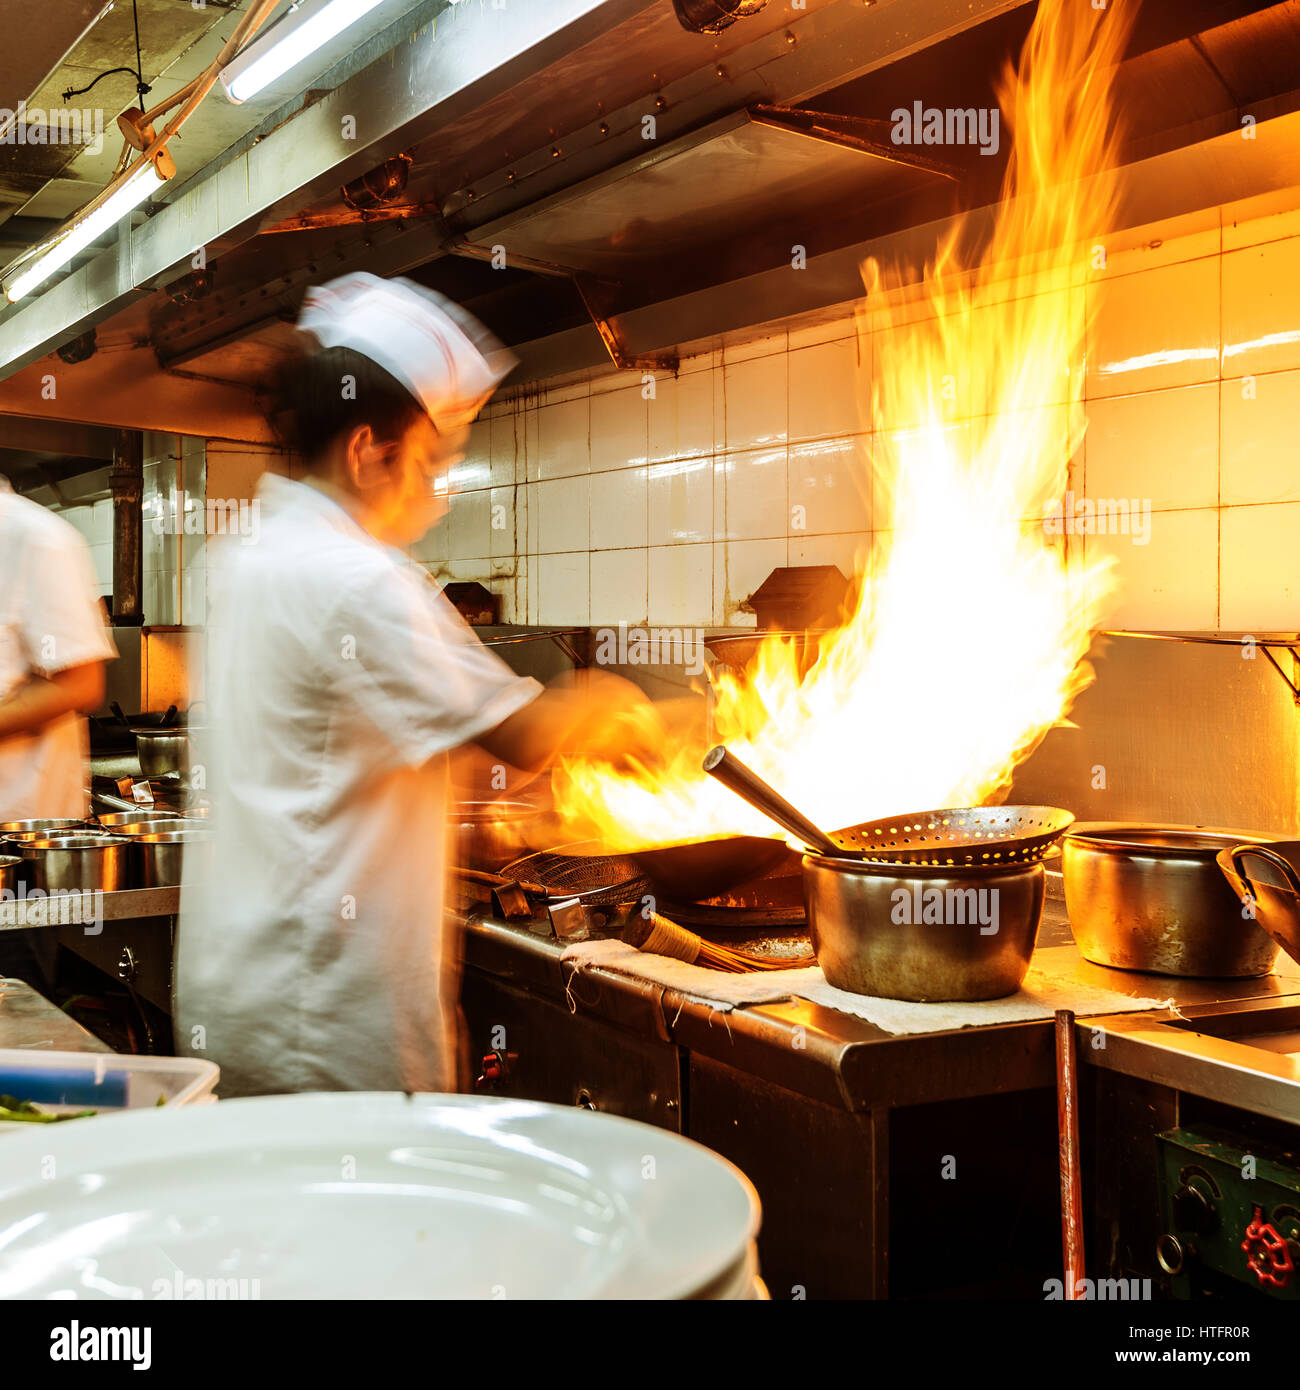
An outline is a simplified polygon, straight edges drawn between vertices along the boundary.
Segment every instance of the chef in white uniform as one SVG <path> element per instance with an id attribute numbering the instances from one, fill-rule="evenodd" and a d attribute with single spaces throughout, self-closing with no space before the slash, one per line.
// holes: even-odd
<path id="1" fill-rule="evenodd" d="M 84 716 L 99 708 L 104 699 L 105 663 L 117 655 L 104 623 L 90 552 L 79 532 L 49 510 L 14 493 L 7 479 L 0 475 L 0 821 L 85 817 L 87 813 L 87 742 Z M 47 985 L 56 947 L 53 938 L 39 928 L 0 931 L 0 974 L 10 973 Z"/>
<path id="2" fill-rule="evenodd" d="M 516 767 L 538 767 L 581 730 L 585 744 L 610 753 L 631 739 L 625 683 L 606 678 L 587 689 L 548 689 L 516 675 L 480 643 L 424 572 L 401 551 L 446 510 L 446 473 L 463 451 L 469 423 L 514 361 L 465 311 L 416 285 L 358 274 L 308 293 L 299 323 L 314 349 L 297 367 L 283 404 L 308 472 L 303 482 L 267 475 L 259 487 L 260 519 L 255 543 L 230 542 L 207 637 L 208 746 L 198 752 L 209 779 L 216 852 L 204 882 L 183 892 L 176 967 L 175 1020 L 177 1049 L 219 1063 L 221 1096 L 329 1089 L 434 1090 L 454 1088 L 455 952 L 446 947 L 443 904 L 449 751 L 474 741 Z"/>

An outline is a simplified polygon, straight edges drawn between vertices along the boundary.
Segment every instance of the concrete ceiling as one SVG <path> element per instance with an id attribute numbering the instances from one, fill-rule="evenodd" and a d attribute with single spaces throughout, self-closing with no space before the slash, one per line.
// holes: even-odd
<path id="1" fill-rule="evenodd" d="M 12 13 L 6 15 L 4 53 L 0 68 L 0 106 L 11 112 L 42 85 L 86 32 L 111 5 L 111 0 L 60 0 L 57 5 L 43 6 L 40 24 L 16 24 Z M 5 8 L 12 12 L 20 7 L 11 2 Z"/>

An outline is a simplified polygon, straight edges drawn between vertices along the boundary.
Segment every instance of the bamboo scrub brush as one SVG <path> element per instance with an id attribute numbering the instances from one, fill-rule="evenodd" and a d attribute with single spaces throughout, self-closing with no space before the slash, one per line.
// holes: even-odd
<path id="1" fill-rule="evenodd" d="M 701 966 L 733 973 L 745 973 L 761 970 L 787 969 L 802 962 L 768 959 L 751 956 L 708 941 L 656 913 L 635 910 L 624 924 L 619 934 L 622 941 L 644 952 L 658 954 Z"/>

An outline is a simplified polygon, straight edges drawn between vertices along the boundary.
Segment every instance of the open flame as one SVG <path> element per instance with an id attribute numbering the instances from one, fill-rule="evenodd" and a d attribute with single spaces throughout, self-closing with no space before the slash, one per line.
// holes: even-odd
<path id="1" fill-rule="evenodd" d="M 979 265 L 963 274 L 962 238 L 978 230 L 972 218 L 948 237 L 911 300 L 902 295 L 903 277 L 869 261 L 859 331 L 873 334 L 876 361 L 871 405 L 874 457 L 863 461 L 863 485 L 874 488 L 873 544 L 859 601 L 845 625 L 824 641 L 806 675 L 797 643 L 774 637 L 764 639 L 746 677 L 712 676 L 716 735 L 824 829 L 919 809 L 984 803 L 1004 793 L 1016 765 L 1064 715 L 1092 675 L 1085 658 L 1108 582 L 1107 567 L 1046 533 L 1043 510 L 1066 490 L 1069 460 L 1083 438 L 1084 268 L 1116 205 L 1115 143 L 1107 81 L 1131 26 L 1132 4 L 1096 9 L 1092 0 L 1041 0 L 1018 67 L 1005 72 L 997 97 L 1014 140 L 999 202 Z M 772 834 L 771 824 L 700 772 L 701 747 L 693 741 L 666 748 L 660 765 L 620 771 L 588 758 L 569 759 L 556 772 L 557 801 L 570 839 L 597 836 L 624 850 L 730 834 Z"/>

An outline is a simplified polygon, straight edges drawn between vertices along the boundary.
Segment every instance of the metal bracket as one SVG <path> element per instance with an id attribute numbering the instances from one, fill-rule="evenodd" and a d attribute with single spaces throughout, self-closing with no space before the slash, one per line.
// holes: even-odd
<path id="1" fill-rule="evenodd" d="M 800 134 L 954 182 L 961 182 L 962 172 L 953 166 L 901 148 L 890 139 L 892 128 L 888 122 L 870 118 L 818 112 L 796 107 L 758 104 L 748 108 L 748 116 L 757 123 Z"/>
<path id="2" fill-rule="evenodd" d="M 506 252 L 506 266 L 556 278 L 567 278 L 574 286 L 613 364 L 620 369 L 676 372 L 681 361 L 676 354 L 641 356 L 628 353 L 611 319 L 611 302 L 622 287 L 615 282 L 608 281 L 548 261 Z M 495 255 L 492 248 L 476 244 L 461 235 L 449 233 L 446 249 L 451 255 L 491 263 Z"/>

